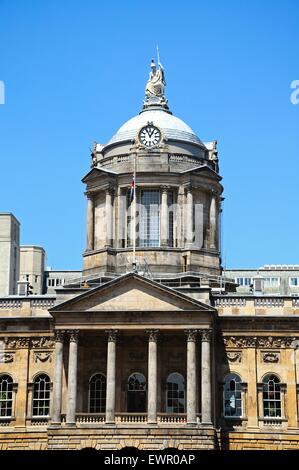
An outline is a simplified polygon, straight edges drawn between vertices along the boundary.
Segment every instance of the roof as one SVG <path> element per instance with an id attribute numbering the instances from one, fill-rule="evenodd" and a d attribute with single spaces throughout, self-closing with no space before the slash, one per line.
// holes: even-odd
<path id="1" fill-rule="evenodd" d="M 154 109 L 144 110 L 136 116 L 130 119 L 121 126 L 116 133 L 110 140 L 107 145 L 109 145 L 125 141 L 129 141 L 135 139 L 139 130 L 149 122 L 151 122 L 159 128 L 161 129 L 167 139 L 188 142 L 202 146 L 204 145 L 192 129 L 182 120 L 161 108 L 162 109 Z"/>

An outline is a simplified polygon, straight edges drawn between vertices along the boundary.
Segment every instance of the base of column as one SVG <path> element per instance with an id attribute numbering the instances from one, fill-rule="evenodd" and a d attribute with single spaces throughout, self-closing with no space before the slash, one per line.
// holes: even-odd
<path id="1" fill-rule="evenodd" d="M 68 427 L 75 427 L 76 426 L 76 422 L 66 422 L 65 426 L 66 425 Z"/>

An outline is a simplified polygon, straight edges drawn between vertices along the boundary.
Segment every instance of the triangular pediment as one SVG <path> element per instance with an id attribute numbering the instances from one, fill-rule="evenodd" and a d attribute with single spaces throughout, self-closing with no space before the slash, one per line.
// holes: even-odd
<path id="1" fill-rule="evenodd" d="M 53 313 L 61 311 L 65 312 L 69 311 L 73 312 L 128 311 L 179 311 L 194 311 L 196 310 L 213 311 L 214 309 L 208 305 L 188 297 L 171 289 L 161 285 L 156 282 L 132 273 L 121 277 L 108 283 L 90 290 L 73 298 L 55 306 L 49 311 Z"/>

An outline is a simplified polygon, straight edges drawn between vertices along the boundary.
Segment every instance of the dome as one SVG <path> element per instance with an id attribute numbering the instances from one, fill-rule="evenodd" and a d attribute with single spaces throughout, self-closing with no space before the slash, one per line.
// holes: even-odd
<path id="1" fill-rule="evenodd" d="M 139 130 L 149 122 L 161 129 L 166 139 L 191 143 L 199 145 L 203 145 L 192 129 L 182 120 L 161 108 L 162 109 L 149 109 L 143 110 L 139 115 L 135 116 L 122 125 L 116 133 L 110 140 L 107 145 L 114 144 L 135 139 Z"/>

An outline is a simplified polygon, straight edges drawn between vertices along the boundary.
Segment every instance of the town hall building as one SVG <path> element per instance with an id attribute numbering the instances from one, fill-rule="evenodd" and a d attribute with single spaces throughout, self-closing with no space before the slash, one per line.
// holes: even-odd
<path id="1" fill-rule="evenodd" d="M 252 276 L 252 289 L 240 291 L 235 279 L 223 275 L 221 259 L 221 218 L 223 195 L 216 141 L 203 142 L 185 122 L 173 115 L 165 95 L 165 73 L 162 65 L 152 62 L 141 112 L 121 126 L 106 145 L 94 144 L 90 169 L 83 179 L 87 201 L 87 239 L 82 273 L 45 294 L 30 293 L 28 278 L 20 280 L 16 293 L 0 297 L 0 449 L 81 449 L 114 450 L 129 447 L 150 450 L 173 448 L 183 450 L 213 449 L 299 449 L 298 405 L 299 399 L 299 298 L 294 295 L 278 293 L 264 293 L 260 275 Z M 35 248 L 36 256 L 44 256 L 40 249 Z"/>

